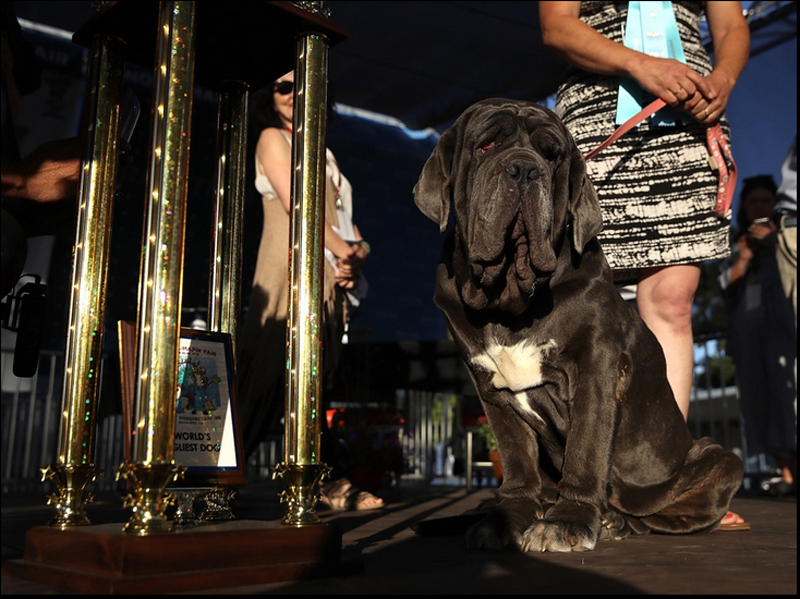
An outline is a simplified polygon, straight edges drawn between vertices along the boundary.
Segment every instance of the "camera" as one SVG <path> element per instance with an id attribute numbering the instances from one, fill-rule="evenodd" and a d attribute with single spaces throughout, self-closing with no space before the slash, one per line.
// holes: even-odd
<path id="1" fill-rule="evenodd" d="M 13 368 L 13 374 L 18 377 L 31 377 L 35 375 L 38 368 L 44 322 L 45 318 L 47 285 L 41 282 L 41 276 L 34 274 L 26 274 L 19 278 L 32 277 L 33 281 L 26 283 L 16 291 L 8 294 L 2 301 L 2 327 L 17 333 L 14 351 Z"/>
<path id="2" fill-rule="evenodd" d="M 753 220 L 749 226 L 747 231 L 752 232 L 755 226 L 769 226 L 772 219 L 768 217 L 758 218 Z"/>

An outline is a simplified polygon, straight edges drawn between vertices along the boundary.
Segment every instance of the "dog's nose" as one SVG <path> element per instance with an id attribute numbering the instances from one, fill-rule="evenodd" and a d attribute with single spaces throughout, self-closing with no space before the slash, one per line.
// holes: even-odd
<path id="1" fill-rule="evenodd" d="M 532 163 L 521 161 L 515 161 L 506 166 L 506 171 L 510 177 L 519 184 L 526 184 L 534 181 L 538 179 L 540 175 L 539 169 Z"/>

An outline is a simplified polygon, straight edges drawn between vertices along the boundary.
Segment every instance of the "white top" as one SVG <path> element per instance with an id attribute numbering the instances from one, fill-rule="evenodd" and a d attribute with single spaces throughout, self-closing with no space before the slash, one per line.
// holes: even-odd
<path id="1" fill-rule="evenodd" d="M 356 241 L 356 237 L 353 222 L 353 215 L 352 186 L 350 182 L 342 172 L 334 155 L 330 149 L 326 149 L 326 176 L 333 184 L 339 199 L 336 204 L 338 223 L 338 227 L 331 224 L 331 228 L 345 241 Z M 279 200 L 277 193 L 268 177 L 263 173 L 256 157 L 256 168 L 255 187 L 262 196 L 269 200 Z M 347 293 L 353 306 L 358 306 L 361 299 L 366 296 L 366 281 L 362 273 L 357 288 Z M 325 256 L 333 267 L 335 272 L 338 272 L 335 255 L 325 247 Z M 282 130 L 284 136 L 291 147 L 292 141 L 290 132 Z"/>

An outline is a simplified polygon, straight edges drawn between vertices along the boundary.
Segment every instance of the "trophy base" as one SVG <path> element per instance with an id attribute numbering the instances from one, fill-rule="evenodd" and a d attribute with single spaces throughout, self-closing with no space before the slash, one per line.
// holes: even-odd
<path id="1" fill-rule="evenodd" d="M 329 524 L 299 527 L 281 525 L 277 522 L 244 520 L 221 522 L 167 532 L 142 535 L 123 533 L 121 524 L 104 524 L 72 528 L 34 527 L 27 532 L 23 559 L 3 562 L 3 574 L 88 594 L 155 594 L 357 574 L 363 573 L 363 562 L 359 559 L 343 560 L 341 531 Z"/>

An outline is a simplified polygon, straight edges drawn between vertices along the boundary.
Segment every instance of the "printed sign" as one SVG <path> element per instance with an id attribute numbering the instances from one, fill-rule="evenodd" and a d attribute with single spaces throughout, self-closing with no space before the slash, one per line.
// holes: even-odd
<path id="1" fill-rule="evenodd" d="M 174 461 L 187 468 L 184 480 L 193 484 L 226 484 L 237 485 L 245 483 L 234 375 L 231 338 L 229 334 L 181 328 L 176 389 L 176 418 L 174 452 Z M 121 321 L 119 325 L 124 414 L 125 422 L 132 422 L 134 391 L 133 383 L 136 345 L 134 323 Z M 126 441 L 126 460 L 130 454 L 130 437 Z"/>

